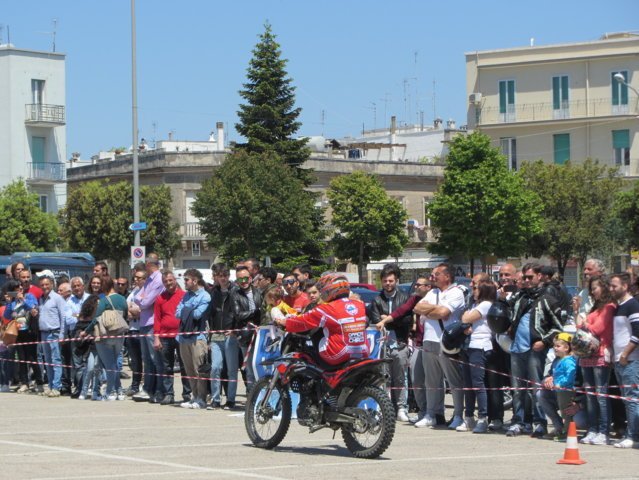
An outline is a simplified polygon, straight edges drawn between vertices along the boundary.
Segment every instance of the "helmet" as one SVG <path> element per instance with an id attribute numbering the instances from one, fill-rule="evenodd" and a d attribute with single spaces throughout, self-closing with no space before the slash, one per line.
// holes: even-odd
<path id="1" fill-rule="evenodd" d="M 571 348 L 575 356 L 584 358 L 592 356 L 598 353 L 600 345 L 599 339 L 591 333 L 585 330 L 578 329 L 575 333 L 570 343 L 571 344 Z M 563 333 L 558 335 L 559 338 Z"/>
<path id="2" fill-rule="evenodd" d="M 511 324 L 511 314 L 509 306 L 505 302 L 495 301 L 489 309 L 487 316 L 487 323 L 492 332 L 498 334 L 505 333 L 509 328 Z"/>
<path id="3" fill-rule="evenodd" d="M 327 303 L 337 299 L 349 297 L 350 289 L 348 280 L 344 274 L 340 273 L 328 273 L 321 277 L 316 284 L 316 286 L 320 293 L 320 297 L 323 302 Z"/>
<path id="4" fill-rule="evenodd" d="M 504 334 L 496 334 L 495 339 L 497 343 L 504 352 L 509 354 L 510 353 L 510 349 L 513 341 L 508 335 Z"/>
<path id="5" fill-rule="evenodd" d="M 443 353 L 450 355 L 454 355 L 460 352 L 463 345 L 467 337 L 466 332 L 473 325 L 459 322 L 453 322 L 444 328 L 441 340 L 441 346 Z"/>

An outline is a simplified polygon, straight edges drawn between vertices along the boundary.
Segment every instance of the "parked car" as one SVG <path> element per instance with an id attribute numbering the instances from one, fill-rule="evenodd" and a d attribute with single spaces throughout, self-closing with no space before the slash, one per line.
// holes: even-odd
<path id="1" fill-rule="evenodd" d="M 351 283 L 349 284 L 351 288 L 359 288 L 366 289 L 377 292 L 378 290 L 376 286 L 372 284 L 366 283 Z"/>
<path id="2" fill-rule="evenodd" d="M 367 288 L 357 287 L 351 287 L 351 292 L 359 295 L 361 299 L 365 304 L 367 308 L 369 307 L 372 302 L 374 298 L 378 296 L 380 292 L 376 290 L 374 291 Z"/>

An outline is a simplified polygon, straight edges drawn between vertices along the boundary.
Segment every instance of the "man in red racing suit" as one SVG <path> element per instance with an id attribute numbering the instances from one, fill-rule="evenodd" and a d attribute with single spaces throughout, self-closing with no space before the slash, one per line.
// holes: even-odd
<path id="1" fill-rule="evenodd" d="M 366 333 L 366 316 L 365 305 L 360 300 L 352 300 L 348 298 L 349 291 L 347 278 L 337 274 L 327 274 L 320 278 L 316 285 L 320 291 L 321 298 L 324 302 L 305 314 L 298 316 L 289 316 L 277 322 L 289 332 L 300 332 L 319 327 L 323 330 L 323 336 L 319 344 L 319 353 L 322 360 L 331 365 L 337 365 L 353 359 L 359 359 L 368 358 L 369 350 Z"/>

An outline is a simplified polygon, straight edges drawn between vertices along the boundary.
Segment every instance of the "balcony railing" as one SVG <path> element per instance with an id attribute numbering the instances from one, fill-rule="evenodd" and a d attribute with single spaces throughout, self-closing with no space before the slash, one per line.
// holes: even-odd
<path id="1" fill-rule="evenodd" d="M 51 183 L 64 182 L 66 179 L 66 168 L 64 163 L 57 163 L 31 162 L 27 164 L 28 166 L 28 180 L 33 183 Z"/>
<path id="2" fill-rule="evenodd" d="M 425 226 L 413 227 L 410 226 L 406 227 L 406 232 L 409 238 L 409 243 L 428 243 L 434 241 L 434 236 L 431 227 L 423 225 Z"/>
<path id="3" fill-rule="evenodd" d="M 25 124 L 35 124 L 43 126 L 48 125 L 65 125 L 65 107 L 60 105 L 36 104 L 26 104 L 26 115 Z"/>
<path id="4" fill-rule="evenodd" d="M 593 99 L 586 102 L 585 100 L 563 101 L 559 108 L 554 108 L 553 102 L 528 103 L 509 105 L 506 112 L 500 111 L 499 106 L 485 106 L 477 110 L 477 125 L 485 125 L 569 119 L 577 119 L 594 117 L 635 114 L 639 112 L 635 112 L 638 98 L 629 95 L 628 103 L 621 105 L 613 105 L 610 98 Z"/>
<path id="5" fill-rule="evenodd" d="M 182 225 L 183 239 L 196 240 L 200 240 L 205 238 L 201 231 L 200 224 L 196 222 L 188 222 Z"/>

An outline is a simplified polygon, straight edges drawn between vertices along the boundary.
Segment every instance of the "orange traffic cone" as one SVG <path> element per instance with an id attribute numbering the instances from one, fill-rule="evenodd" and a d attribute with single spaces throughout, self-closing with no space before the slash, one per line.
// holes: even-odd
<path id="1" fill-rule="evenodd" d="M 567 437 L 566 442 L 566 446 L 563 458 L 557 461 L 557 464 L 561 464 L 578 465 L 584 464 L 587 462 L 580 458 L 578 447 L 577 431 L 575 422 L 571 421 L 569 425 Z"/>

